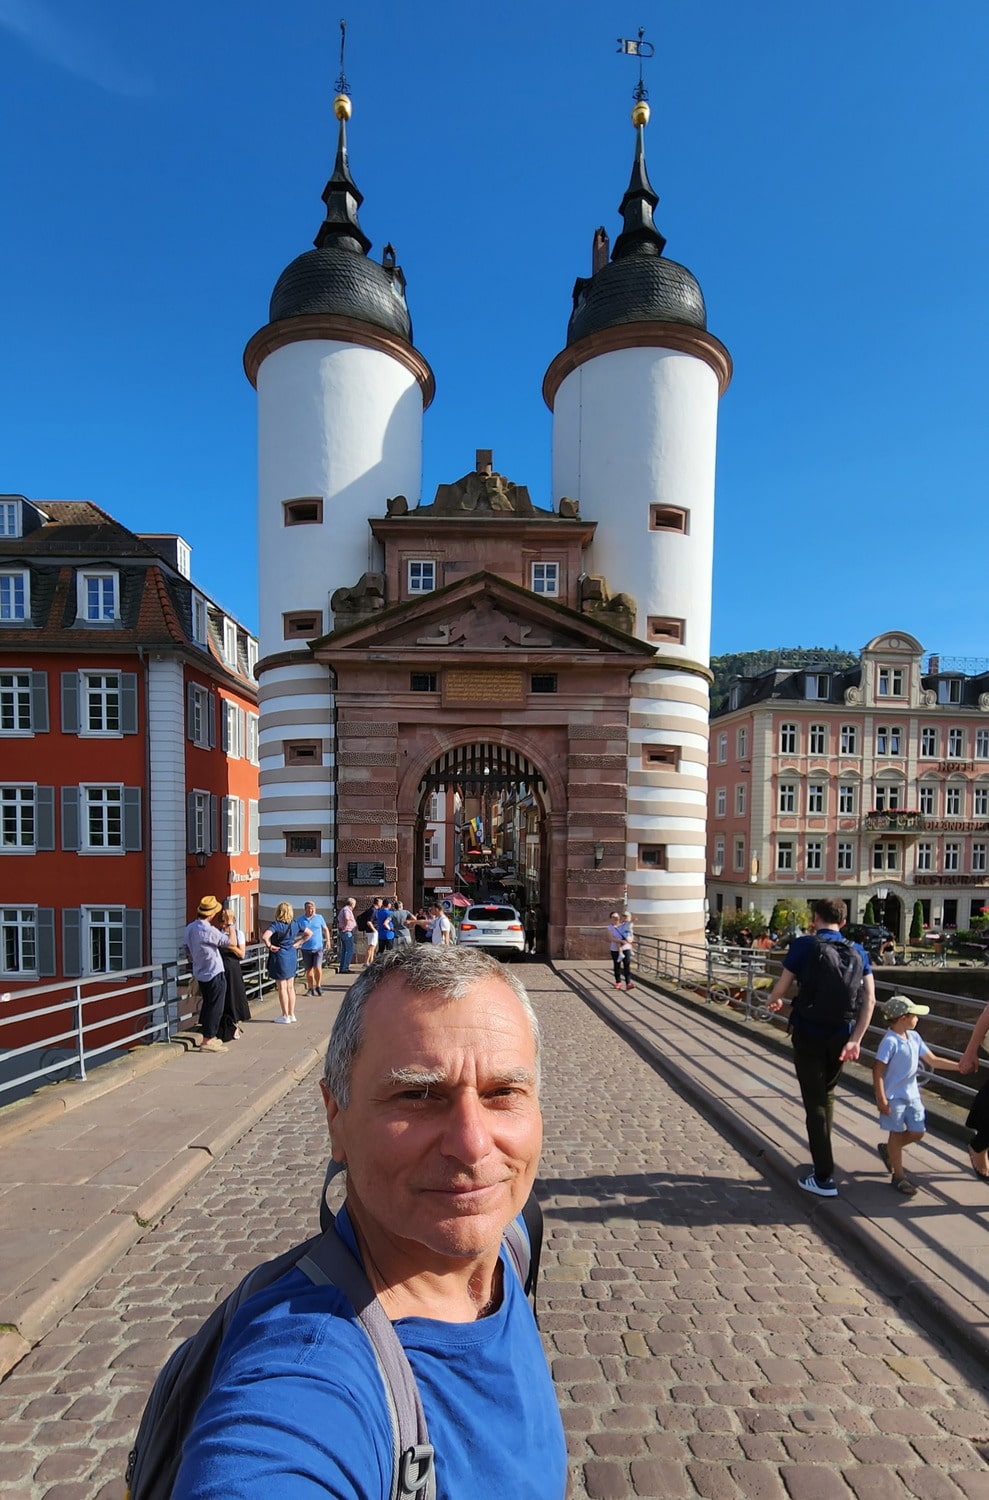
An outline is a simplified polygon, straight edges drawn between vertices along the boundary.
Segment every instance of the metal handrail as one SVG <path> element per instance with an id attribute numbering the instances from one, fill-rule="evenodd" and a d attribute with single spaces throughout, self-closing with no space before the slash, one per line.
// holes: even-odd
<path id="1" fill-rule="evenodd" d="M 765 1010 L 765 1001 L 783 966 L 781 953 L 719 944 L 692 945 L 643 934 L 636 939 L 636 969 L 642 974 L 666 981 L 677 988 L 702 996 L 707 1003 L 732 1003 L 745 1021 L 765 1021 L 777 1026 L 786 1026 L 786 1017 Z M 941 1014 L 931 1006 L 930 1019 L 961 1034 L 960 1047 L 939 1046 L 938 1051 L 957 1060 L 961 1055 L 987 1002 L 968 996 L 950 995 L 884 978 L 885 969 L 873 970 L 877 996 L 887 992 L 904 995 L 919 1003 L 950 1002 L 974 1013 L 972 1022 Z M 937 1086 L 957 1095 L 959 1104 L 968 1104 L 977 1092 L 979 1075 L 965 1075 L 976 1079 L 975 1087 L 951 1073 L 937 1073 Z M 868 1039 L 884 1032 L 877 1006 L 876 1019 L 870 1026 L 862 1050 L 863 1058 L 875 1059 L 875 1045 L 868 1045 Z"/>
<path id="2" fill-rule="evenodd" d="M 110 1054 L 117 1054 L 143 1042 L 167 1041 L 195 1020 L 198 1007 L 188 999 L 190 972 L 187 959 L 178 958 L 161 963 L 29 987 L 0 995 L 0 1107 L 16 1092 L 18 1097 L 54 1077 L 86 1079 L 88 1066 Z M 254 944 L 247 947 L 241 964 L 248 998 L 256 1000 L 274 985 L 266 975 L 264 945 Z M 13 1029 L 49 1020 L 52 1030 L 39 1025 L 33 1038 L 6 1047 L 4 1039 L 13 1035 Z M 18 1067 L 18 1060 L 33 1056 L 42 1058 L 53 1049 L 59 1054 L 35 1067 Z M 50 1003 L 38 1005 L 34 1002 L 49 996 L 55 997 Z M 114 1034 L 112 1041 L 103 1040 L 109 1030 Z"/>

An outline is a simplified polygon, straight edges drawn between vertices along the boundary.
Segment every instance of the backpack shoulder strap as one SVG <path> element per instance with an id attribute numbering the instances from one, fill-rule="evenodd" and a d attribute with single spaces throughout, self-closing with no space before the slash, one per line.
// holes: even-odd
<path id="1" fill-rule="evenodd" d="M 408 1358 L 392 1325 L 372 1289 L 363 1270 L 332 1225 L 298 1262 L 298 1268 L 315 1284 L 333 1284 L 346 1295 L 371 1344 L 386 1392 L 393 1443 L 393 1469 L 392 1500 L 436 1500 L 434 1452 L 429 1440 L 420 1394 Z"/>

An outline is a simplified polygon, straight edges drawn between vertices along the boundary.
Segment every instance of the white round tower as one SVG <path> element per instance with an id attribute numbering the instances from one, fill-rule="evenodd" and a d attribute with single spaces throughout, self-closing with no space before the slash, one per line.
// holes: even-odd
<path id="1" fill-rule="evenodd" d="M 350 173 L 346 136 L 351 100 L 341 92 L 333 102 L 339 130 L 336 161 L 322 197 L 327 209 L 312 249 L 297 257 L 278 278 L 270 303 L 269 320 L 247 343 L 244 367 L 258 394 L 259 679 L 261 690 L 260 906 L 263 920 L 282 899 L 298 907 L 305 896 L 328 902 L 333 895 L 335 758 L 332 685 L 325 670 L 314 664 L 307 643 L 334 628 L 330 600 L 338 588 L 352 588 L 379 566 L 367 523 L 384 513 L 387 498 L 401 493 L 414 505 L 421 495 L 422 417 L 435 389 L 430 368 L 414 347 L 403 273 L 388 245 L 380 264 L 368 258 L 371 243 L 357 220 L 362 197 Z"/>
<path id="2" fill-rule="evenodd" d="M 663 256 L 665 241 L 652 220 L 658 198 L 649 182 L 643 148 L 649 106 L 640 100 L 631 113 L 638 137 L 631 179 L 620 208 L 624 224 L 609 261 L 607 235 L 597 231 L 591 277 L 577 279 L 566 346 L 546 371 L 543 394 L 553 413 L 553 497 L 579 500 L 581 517 L 599 523 L 587 565 L 612 593 L 628 593 L 635 602 L 635 633 L 656 649 L 655 665 L 634 675 L 629 715 L 626 862 L 628 905 L 641 931 L 688 940 L 702 936 L 704 920 L 710 634 L 717 406 L 732 374 L 726 348 L 707 331 L 705 305 L 699 285 L 687 269 Z"/>

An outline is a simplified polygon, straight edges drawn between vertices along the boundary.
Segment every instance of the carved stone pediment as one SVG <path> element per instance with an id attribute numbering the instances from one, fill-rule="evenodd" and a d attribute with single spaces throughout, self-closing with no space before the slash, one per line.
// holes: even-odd
<path id="1" fill-rule="evenodd" d="M 439 515 L 453 515 L 474 514 L 488 516 L 498 514 L 532 517 L 537 512 L 531 501 L 527 487 L 514 483 L 499 473 L 472 471 L 453 483 L 438 485 L 432 506 L 422 508 Z"/>
<path id="2" fill-rule="evenodd" d="M 399 648 L 414 647 L 453 652 L 469 651 L 552 650 L 579 650 L 585 645 L 578 632 L 562 624 L 549 626 L 541 622 L 527 621 L 521 613 L 483 595 L 464 604 L 425 626 L 421 623 L 382 632 L 378 644 Z"/>

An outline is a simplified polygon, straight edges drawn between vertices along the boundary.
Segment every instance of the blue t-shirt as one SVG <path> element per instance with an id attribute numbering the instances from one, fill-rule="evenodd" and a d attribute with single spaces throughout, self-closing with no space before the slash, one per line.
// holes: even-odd
<path id="1" fill-rule="evenodd" d="M 374 914 L 374 920 L 380 939 L 387 940 L 394 936 L 393 914 L 390 908 L 382 907 L 376 910 Z"/>
<path id="2" fill-rule="evenodd" d="M 929 1055 L 927 1047 L 916 1030 L 912 1029 L 902 1034 L 890 1030 L 885 1033 L 878 1046 L 876 1056 L 877 1062 L 887 1064 L 883 1082 L 887 1100 L 921 1104 L 917 1075 L 920 1057 Z"/>
<path id="3" fill-rule="evenodd" d="M 802 936 L 791 943 L 784 959 L 784 968 L 793 974 L 799 981 L 808 958 L 813 949 L 816 937 L 826 941 L 846 941 L 839 930 L 821 929 L 817 933 Z M 842 1031 L 849 1037 L 854 1028 L 851 1022 L 836 1030 L 825 1030 L 800 1017 L 796 1008 L 791 1015 L 791 1027 L 810 1038 L 839 1035 Z M 873 973 L 867 950 L 859 944 L 851 943 L 862 959 L 863 976 Z"/>
<path id="4" fill-rule="evenodd" d="M 295 1269 L 251 1298 L 236 1316 L 218 1357 L 212 1390 L 201 1407 L 186 1445 L 172 1500 L 256 1500 L 260 1494 L 282 1500 L 389 1500 L 392 1475 L 392 1438 L 385 1397 L 372 1346 L 343 1295 L 334 1286 L 315 1286 Z M 568 1475 L 565 1442 L 555 1394 L 531 1308 L 503 1248 L 503 1300 L 498 1311 L 474 1323 L 449 1323 L 410 1316 L 393 1324 L 417 1379 L 436 1459 L 437 1493 L 444 1500 L 475 1500 L 480 1489 L 488 1500 L 563 1500 Z M 336 1219 L 344 1240 L 355 1249 L 345 1210 Z"/>
<path id="5" fill-rule="evenodd" d="M 309 928 L 312 935 L 302 943 L 301 952 L 322 951 L 326 945 L 325 937 L 327 929 L 327 924 L 322 916 L 314 913 L 310 916 L 303 915 L 301 919 L 303 926 Z"/>

